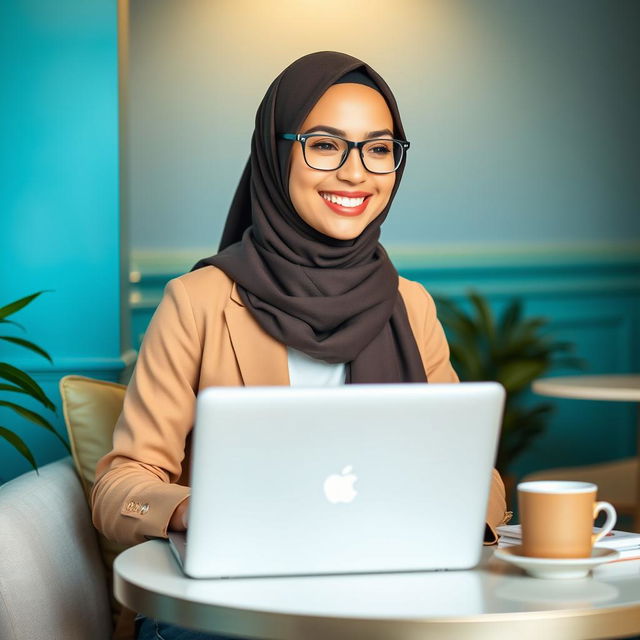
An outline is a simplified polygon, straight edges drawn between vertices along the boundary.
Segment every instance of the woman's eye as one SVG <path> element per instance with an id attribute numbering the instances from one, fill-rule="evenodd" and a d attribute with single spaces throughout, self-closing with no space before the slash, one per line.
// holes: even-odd
<path id="1" fill-rule="evenodd" d="M 391 152 L 389 148 L 384 145 L 377 145 L 370 148 L 369 151 L 370 152 L 376 155 L 385 155 Z"/>
<path id="2" fill-rule="evenodd" d="M 338 150 L 334 143 L 327 142 L 316 142 L 311 145 L 311 148 L 317 151 L 327 151 Z"/>

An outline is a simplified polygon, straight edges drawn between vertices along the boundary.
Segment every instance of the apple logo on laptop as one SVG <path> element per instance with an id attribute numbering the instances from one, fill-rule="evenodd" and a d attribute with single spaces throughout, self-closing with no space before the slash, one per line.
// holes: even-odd
<path id="1" fill-rule="evenodd" d="M 341 475 L 333 474 L 328 476 L 324 483 L 324 492 L 328 501 L 332 503 L 351 503 L 357 494 L 353 486 L 357 480 L 357 476 L 352 473 L 352 465 L 347 465 L 342 470 Z"/>

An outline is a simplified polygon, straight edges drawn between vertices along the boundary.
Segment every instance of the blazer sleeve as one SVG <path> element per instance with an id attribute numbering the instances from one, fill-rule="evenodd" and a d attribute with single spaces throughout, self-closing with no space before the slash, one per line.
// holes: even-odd
<path id="1" fill-rule="evenodd" d="M 135 544 L 152 537 L 167 537 L 167 527 L 174 509 L 189 496 L 190 488 L 176 483 L 180 477 L 187 436 L 193 424 L 201 358 L 201 346 L 190 300 L 183 283 L 177 278 L 167 284 L 161 301 L 152 318 L 142 343 L 135 369 L 125 395 L 123 410 L 115 427 L 112 450 L 97 463 L 96 480 L 92 492 L 92 514 L 94 524 L 108 539 L 125 544 Z"/>
<path id="2" fill-rule="evenodd" d="M 422 286 L 416 283 L 424 310 L 425 308 L 422 331 L 422 337 L 419 346 L 428 381 L 434 383 L 447 383 L 459 382 L 458 377 L 450 362 L 450 352 L 447 340 L 441 324 L 437 317 L 436 307 L 432 297 Z"/>
<path id="3" fill-rule="evenodd" d="M 418 343 L 429 382 L 435 383 L 458 382 L 458 377 L 450 362 L 450 351 L 444 331 L 437 317 L 437 311 L 432 296 L 418 283 L 413 283 L 413 292 L 405 297 L 405 302 L 412 326 L 416 325 L 415 307 L 420 306 L 423 311 L 423 320 L 421 324 L 422 330 Z M 490 488 L 490 492 L 486 517 L 485 544 L 495 544 L 498 538 L 496 527 L 508 521 L 511 515 L 506 509 L 505 487 L 498 471 L 493 468 Z"/>

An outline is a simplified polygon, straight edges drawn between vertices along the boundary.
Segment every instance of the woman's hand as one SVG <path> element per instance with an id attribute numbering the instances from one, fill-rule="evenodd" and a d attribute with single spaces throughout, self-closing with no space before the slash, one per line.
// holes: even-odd
<path id="1" fill-rule="evenodd" d="M 186 531 L 187 527 L 187 524 L 189 501 L 188 497 L 178 505 L 171 517 L 168 528 L 173 531 Z"/>

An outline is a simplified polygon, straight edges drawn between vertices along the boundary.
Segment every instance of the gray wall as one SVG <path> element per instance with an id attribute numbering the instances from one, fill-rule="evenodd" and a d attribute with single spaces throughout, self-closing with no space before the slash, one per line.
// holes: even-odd
<path id="1" fill-rule="evenodd" d="M 638 75 L 640 3 L 633 0 L 357 0 L 300 1 L 296 0 L 131 0 L 131 45 L 129 99 L 129 202 L 132 249 L 155 251 L 216 248 L 226 212 L 248 154 L 255 110 L 271 80 L 295 58 L 315 50 L 336 49 L 366 60 L 384 76 L 396 94 L 412 148 L 403 183 L 384 229 L 384 242 L 391 246 L 478 246 L 619 243 L 640 238 L 640 184 L 637 159 L 640 146 L 640 84 Z"/>

